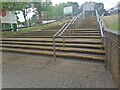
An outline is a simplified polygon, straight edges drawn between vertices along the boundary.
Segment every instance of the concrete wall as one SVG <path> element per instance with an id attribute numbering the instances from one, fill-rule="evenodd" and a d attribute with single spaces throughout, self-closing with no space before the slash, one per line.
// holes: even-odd
<path id="1" fill-rule="evenodd" d="M 120 62 L 120 57 L 119 59 L 120 55 L 120 35 L 113 33 L 109 31 L 106 31 L 104 32 L 105 36 L 108 36 L 108 54 L 107 52 L 108 58 L 108 63 L 109 69 L 110 69 L 112 74 L 117 87 L 119 87 L 120 89 L 120 77 L 119 79 L 120 75 L 120 64 L 119 66 Z"/>

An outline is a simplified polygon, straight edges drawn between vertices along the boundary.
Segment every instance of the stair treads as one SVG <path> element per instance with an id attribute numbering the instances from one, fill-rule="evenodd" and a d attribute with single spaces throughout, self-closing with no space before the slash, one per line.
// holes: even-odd
<path id="1" fill-rule="evenodd" d="M 13 38 L 52 38 L 52 36 L 16 36 Z M 70 36 L 70 38 L 91 38 L 98 39 L 102 37 L 98 36 Z M 69 36 L 65 36 L 65 38 L 69 38 Z M 62 36 L 60 37 L 55 37 L 58 38 L 62 38 Z"/>
<path id="2" fill-rule="evenodd" d="M 105 60 L 104 56 L 98 56 L 86 54 L 78 54 L 74 53 L 76 54 L 72 53 L 58 52 L 55 54 L 59 57 L 63 57 L 72 58 L 80 59 L 84 60 L 82 59 L 89 60 L 93 60 L 100 61 L 104 61 Z M 24 53 L 33 54 L 44 55 L 48 55 L 53 56 L 53 51 L 49 51 L 39 50 L 33 50 L 25 49 L 11 48 L 0 48 L 0 50 L 5 51 L 15 52 L 20 53 Z"/>
<path id="3" fill-rule="evenodd" d="M 53 42 L 49 43 L 51 42 L 44 42 L 46 43 L 42 42 L 24 42 L 20 41 L 22 42 L 10 41 L 2 41 L 2 44 L 12 44 L 25 45 L 32 45 L 43 46 L 41 45 L 46 46 L 53 46 Z M 65 43 L 65 47 L 75 47 L 79 48 L 77 47 L 90 48 L 101 49 L 102 47 L 102 45 L 101 45 L 97 44 L 99 45 L 90 44 L 86 44 L 82 43 L 84 44 L 80 43 L 82 44 L 70 43 Z M 60 43 L 56 43 L 56 46 L 61 46 L 62 48 L 63 44 L 62 42 Z"/>
<path id="4" fill-rule="evenodd" d="M 70 31 L 70 32 L 77 33 L 96 33 L 97 34 L 101 32 L 97 31 L 77 31 L 79 30 L 76 31 L 72 30 L 74 31 Z M 69 32 L 68 30 L 67 32 L 64 33 L 69 33 Z"/>
<path id="5" fill-rule="evenodd" d="M 43 30 L 38 30 L 28 31 L 31 32 L 36 32 L 47 31 L 58 31 L 58 29 L 48 30 L 50 29 L 47 29 Z"/>
<path id="6" fill-rule="evenodd" d="M 29 42 L 27 41 L 32 42 L 53 42 L 53 39 L 51 38 L 46 38 L 48 39 L 44 38 L 3 38 L 2 41 L 20 41 Z M 88 44 L 86 43 L 93 44 L 101 44 L 101 40 L 99 39 L 65 39 L 65 42 L 68 43 L 83 43 Z M 58 39 L 54 40 L 58 43 L 64 42 L 63 41 L 63 39 L 59 38 L 61 39 Z"/>
<path id="7" fill-rule="evenodd" d="M 83 29 L 76 29 L 74 30 L 83 31 L 88 31 L 86 30 L 92 31 L 93 30 L 98 31 L 100 29 L 94 28 L 85 28 Z M 72 30 L 74 29 L 69 29 Z M 68 28 L 67 30 L 69 30 Z"/>
<path id="8" fill-rule="evenodd" d="M 77 36 L 78 35 L 83 36 L 85 35 L 88 36 L 86 35 L 90 36 L 88 35 L 95 36 L 100 35 L 100 33 L 82 33 L 78 32 L 80 33 L 72 33 L 71 35 Z M 68 34 L 69 36 L 69 33 L 65 33 L 65 35 Z"/>
<path id="9" fill-rule="evenodd" d="M 34 37 L 38 37 L 41 36 L 39 37 L 47 35 L 49 36 L 53 36 L 55 34 L 24 34 L 26 35 L 22 34 L 21 35 L 17 35 L 13 37 L 31 37 L 29 36 L 33 37 L 36 36 Z M 83 34 L 85 33 L 79 33 L 75 34 L 71 34 L 71 36 L 79 36 L 83 36 L 84 39 L 84 36 L 96 36 L 100 36 L 100 33 L 96 34 L 87 33 Z M 67 34 L 66 32 L 65 36 L 69 36 L 68 32 Z M 82 38 L 82 37 L 81 37 L 81 38 Z"/>
<path id="10" fill-rule="evenodd" d="M 78 48 L 74 48 L 64 47 L 66 48 L 60 47 L 56 47 L 56 50 L 60 51 L 71 52 L 84 53 L 98 54 L 103 54 L 104 56 L 105 52 L 102 50 L 88 49 Z M 33 49 L 46 50 L 53 50 L 53 47 L 42 46 L 38 46 L 24 45 L 20 45 L 6 44 L 2 44 L 3 47 L 7 47 L 16 48 L 20 48 L 29 49 Z"/>

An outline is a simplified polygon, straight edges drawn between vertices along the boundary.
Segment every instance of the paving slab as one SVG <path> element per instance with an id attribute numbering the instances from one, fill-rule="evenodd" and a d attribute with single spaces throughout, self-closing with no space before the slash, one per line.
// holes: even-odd
<path id="1" fill-rule="evenodd" d="M 104 63 L 89 61 L 85 61 L 81 60 L 77 61 L 70 59 L 57 58 L 57 61 L 55 62 L 53 61 L 53 57 L 51 57 L 36 55 L 21 54 L 15 53 L 7 53 L 3 52 L 2 57 L 2 72 L 3 70 L 2 77 L 2 84 L 3 88 L 116 88 L 113 78 L 109 70 L 106 70 L 104 67 Z"/>

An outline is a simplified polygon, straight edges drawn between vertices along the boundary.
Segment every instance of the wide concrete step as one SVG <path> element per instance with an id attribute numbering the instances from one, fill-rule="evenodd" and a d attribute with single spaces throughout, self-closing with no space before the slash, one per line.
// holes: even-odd
<path id="1" fill-rule="evenodd" d="M 44 32 L 40 31 L 41 32 L 33 32 L 21 33 L 22 34 L 41 34 L 39 33 L 46 34 L 55 34 L 57 32 L 51 32 L 53 31 L 48 32 Z"/>
<path id="2" fill-rule="evenodd" d="M 88 49 L 79 48 L 75 48 L 65 47 L 67 48 L 60 47 L 56 47 L 57 52 L 58 51 L 71 52 L 83 53 L 96 54 L 104 55 L 106 53 L 102 50 Z M 44 50 L 48 50 L 53 51 L 53 47 L 41 46 L 25 45 L 20 45 L 6 44 L 2 44 L 2 47 L 17 48 L 30 49 Z"/>
<path id="3" fill-rule="evenodd" d="M 69 29 L 71 30 L 67 30 L 66 29 L 65 33 L 69 33 L 69 31 L 71 32 L 78 33 L 97 33 L 95 34 L 101 33 L 97 30 L 93 31 L 94 30 L 88 30 L 90 31 L 84 30 L 75 30 Z M 40 31 L 38 32 L 33 32 L 21 33 L 23 35 L 33 35 L 46 34 L 55 34 L 57 32 L 48 31 L 50 32 L 44 32 Z"/>
<path id="4" fill-rule="evenodd" d="M 32 36 L 30 37 L 37 36 L 52 36 L 56 34 L 20 34 L 22 35 L 17 35 L 13 37 L 25 37 L 30 36 L 28 37 Z M 70 34 L 72 36 L 100 36 L 100 33 L 95 34 L 97 33 L 73 33 L 71 34 Z M 70 33 L 65 33 L 65 36 L 69 36 L 69 35 L 69 34 Z"/>
<path id="5" fill-rule="evenodd" d="M 42 30 L 40 31 L 33 31 L 25 33 L 25 34 L 30 33 L 36 33 L 34 34 L 39 33 L 55 33 L 59 30 L 54 31 L 50 30 L 48 31 Z"/>
<path id="6" fill-rule="evenodd" d="M 91 31 L 95 31 L 95 32 L 100 30 L 97 28 L 87 28 L 89 29 L 83 28 L 79 28 L 81 29 L 68 29 L 65 31 L 71 30 L 75 30 L 76 32 L 79 31 L 89 31 L 87 32 Z"/>
<path id="7" fill-rule="evenodd" d="M 85 54 L 81 53 L 82 54 L 76 53 L 71 53 L 61 52 L 57 52 L 56 55 L 57 57 L 70 58 L 78 59 L 81 60 L 79 59 L 84 60 L 91 60 L 100 61 L 104 61 L 105 59 L 103 55 L 100 56 L 96 55 Z M 46 55 L 53 56 L 53 51 L 38 50 L 36 50 L 25 49 L 13 48 L 6 48 L 2 47 L 4 48 L 0 48 L 0 50 L 9 52 L 22 53 L 33 54 L 42 55 Z"/>
<path id="8" fill-rule="evenodd" d="M 96 23 L 92 23 L 92 21 L 90 22 L 83 22 L 85 21 L 81 22 L 77 25 L 82 26 L 89 26 L 96 27 L 98 25 Z"/>
<path id="9" fill-rule="evenodd" d="M 42 34 L 43 33 L 35 34 L 31 34 L 27 33 L 29 34 L 23 34 L 12 36 L 15 37 L 21 37 L 19 36 L 23 37 L 26 36 L 24 37 L 29 36 L 51 36 L 55 35 L 55 33 L 51 34 L 52 33 Z"/>
<path id="10" fill-rule="evenodd" d="M 99 29 L 93 29 L 95 28 L 88 29 L 90 28 L 86 29 L 87 28 L 81 29 L 74 29 L 70 28 L 72 29 L 66 29 L 65 33 L 66 32 L 72 31 L 79 32 L 92 33 L 98 33 L 99 31 Z M 42 34 L 47 33 L 55 33 L 59 30 L 39 30 L 35 31 L 30 31 L 26 33 L 21 33 L 24 34 L 29 34 L 27 33 L 31 34 L 35 34 L 44 33 Z"/>
<path id="11" fill-rule="evenodd" d="M 43 42 L 41 43 L 46 42 L 48 43 L 51 42 L 53 43 L 53 39 L 51 38 L 2 38 L 2 41 L 13 41 L 20 42 L 18 41 L 27 42 Z M 101 40 L 99 39 L 92 39 L 88 38 L 90 39 L 65 39 L 65 43 L 69 43 L 80 44 L 102 44 Z M 55 40 L 57 44 L 58 43 L 63 43 L 63 39 L 59 38 Z"/>
<path id="12" fill-rule="evenodd" d="M 98 27 L 94 27 L 90 26 L 92 27 L 82 26 L 77 27 L 81 29 L 86 29 L 87 28 L 92 29 L 93 28 L 98 29 Z M 95 30 L 94 29 L 94 31 L 95 31 Z"/>
<path id="13" fill-rule="evenodd" d="M 13 36 L 13 38 L 52 38 L 54 36 Z M 72 36 L 68 37 L 70 36 L 65 36 L 65 38 L 87 38 L 98 39 L 102 38 L 99 36 Z M 55 37 L 58 38 L 63 38 L 63 36 L 59 36 L 61 37 Z"/>
<path id="14" fill-rule="evenodd" d="M 71 33 L 70 35 L 75 36 L 100 36 L 100 33 Z M 69 36 L 69 34 L 69 33 L 64 34 L 67 36 Z"/>
<path id="15" fill-rule="evenodd" d="M 88 32 L 82 33 L 84 32 L 80 33 L 82 32 L 69 31 L 71 32 L 65 32 L 65 34 L 69 34 L 69 33 L 77 35 L 78 33 L 81 37 L 81 35 L 96 35 L 96 36 L 100 34 L 101 33 L 96 33 Z M 56 33 L 22 33 L 24 34 L 19 34 L 22 35 L 54 35 Z"/>
<path id="16" fill-rule="evenodd" d="M 97 31 L 81 31 L 75 30 L 71 30 L 71 32 L 78 33 L 96 33 L 97 34 L 101 32 Z"/>
<path id="17" fill-rule="evenodd" d="M 15 41 L 2 41 L 2 44 L 11 44 L 15 45 L 13 44 L 18 45 L 29 45 L 42 46 L 53 46 L 53 42 L 26 42 L 20 41 L 22 42 L 18 41 L 19 42 Z M 103 46 L 99 44 L 93 45 L 95 44 L 81 44 L 69 43 L 65 43 L 65 47 L 69 47 L 80 48 L 88 48 L 101 49 L 102 47 Z M 63 43 L 61 43 L 63 42 L 59 43 L 54 44 L 58 47 L 63 47 Z"/>

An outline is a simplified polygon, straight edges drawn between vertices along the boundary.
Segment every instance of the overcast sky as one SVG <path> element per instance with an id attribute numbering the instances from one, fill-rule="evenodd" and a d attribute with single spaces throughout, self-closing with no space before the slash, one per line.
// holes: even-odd
<path id="1" fill-rule="evenodd" d="M 70 2 L 68 1 L 74 2 L 78 2 L 79 5 L 81 5 L 86 1 L 87 3 L 87 1 L 100 2 L 104 3 L 105 9 L 108 9 L 116 5 L 117 2 L 120 1 L 120 0 L 51 0 L 53 4 L 56 4 L 64 2 Z"/>

